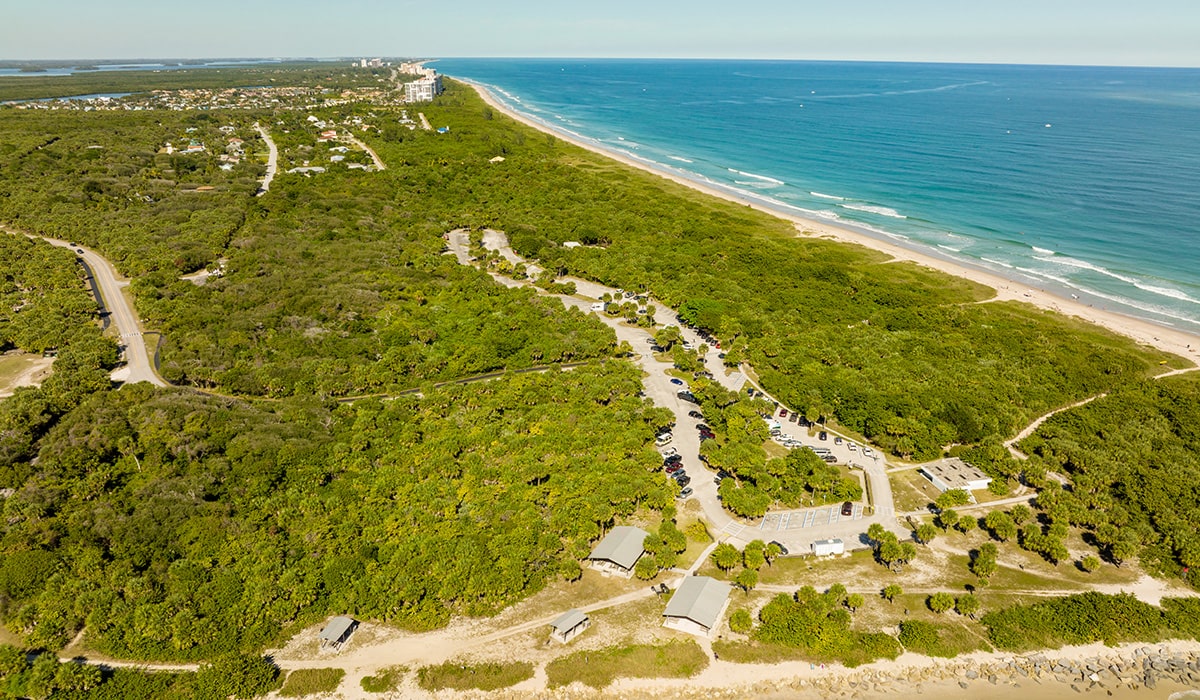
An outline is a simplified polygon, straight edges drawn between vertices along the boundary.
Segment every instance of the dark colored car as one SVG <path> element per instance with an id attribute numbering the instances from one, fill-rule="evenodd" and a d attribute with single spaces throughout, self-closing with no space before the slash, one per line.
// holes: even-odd
<path id="1" fill-rule="evenodd" d="M 772 541 L 767 544 L 772 544 L 776 546 L 780 551 L 781 555 L 789 555 L 789 550 L 783 544 L 777 541 Z"/>
<path id="2" fill-rule="evenodd" d="M 683 465 L 680 463 L 673 463 L 665 465 L 665 469 L 666 473 L 670 474 L 674 474 L 684 469 Z"/>
<path id="3" fill-rule="evenodd" d="M 726 354 L 722 352 L 718 354 L 718 358 L 723 360 L 726 356 Z M 718 347 L 719 349 L 719 344 Z"/>
<path id="4" fill-rule="evenodd" d="M 789 421 L 795 423 L 797 423 L 800 415 L 794 412 L 789 416 Z"/>
<path id="5" fill-rule="evenodd" d="M 854 515 L 853 514 L 854 507 L 853 502 L 847 501 L 842 504 L 841 511 L 841 515 L 846 516 Z"/>
<path id="6" fill-rule="evenodd" d="M 688 412 L 688 416 L 695 419 L 700 420 L 704 418 L 703 414 L 698 411 L 694 410 Z"/>
<path id="7" fill-rule="evenodd" d="M 788 410 L 785 408 L 780 408 L 780 417 L 787 417 L 788 415 Z"/>
<path id="8" fill-rule="evenodd" d="M 678 483 L 681 487 L 686 487 L 691 481 L 690 477 L 685 475 L 679 476 L 676 479 Z"/>
<path id="9" fill-rule="evenodd" d="M 81 255 L 84 254 L 84 250 L 82 249 L 76 249 L 75 251 L 76 253 Z"/>
<path id="10" fill-rule="evenodd" d="M 826 431 L 820 431 L 819 435 L 818 436 L 819 440 L 824 441 L 828 440 L 828 435 Z"/>
<path id="11" fill-rule="evenodd" d="M 701 441 L 715 439 L 715 436 L 711 433 L 702 433 L 698 436 Z"/>
<path id="12" fill-rule="evenodd" d="M 677 378 L 671 378 L 669 382 L 675 385 L 681 386 L 685 383 L 681 380 Z"/>

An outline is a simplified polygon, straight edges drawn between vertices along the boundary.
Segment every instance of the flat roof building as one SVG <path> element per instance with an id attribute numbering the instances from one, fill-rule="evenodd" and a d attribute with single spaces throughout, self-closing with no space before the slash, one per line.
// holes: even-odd
<path id="1" fill-rule="evenodd" d="M 627 577 L 631 576 L 635 564 L 644 552 L 643 543 L 649 533 L 639 528 L 631 526 L 616 526 L 608 534 L 594 549 L 589 557 L 593 567 L 603 572 L 621 575 Z"/>
<path id="2" fill-rule="evenodd" d="M 346 616 L 337 616 L 330 620 L 328 624 L 318 634 L 321 649 L 331 648 L 337 650 L 348 641 L 358 624 L 354 619 Z"/>
<path id="3" fill-rule="evenodd" d="M 933 485 L 941 491 L 960 489 L 970 491 L 986 488 L 992 479 L 977 468 L 958 458 L 951 457 L 921 466 L 920 472 L 931 481 Z"/>
<path id="4" fill-rule="evenodd" d="M 572 609 L 555 619 L 551 624 L 553 630 L 550 638 L 565 644 L 580 634 L 590 626 L 590 618 L 584 613 L 576 609 Z"/>
<path id="5" fill-rule="evenodd" d="M 812 545 L 814 555 L 819 556 L 839 555 L 845 552 L 844 542 L 840 539 L 835 538 L 833 539 L 821 540 L 815 541 Z"/>
<path id="6" fill-rule="evenodd" d="M 730 589 L 729 584 L 703 575 L 686 577 L 667 605 L 664 614 L 664 626 L 691 634 L 704 637 L 710 636 L 717 626 L 728 604 Z"/>

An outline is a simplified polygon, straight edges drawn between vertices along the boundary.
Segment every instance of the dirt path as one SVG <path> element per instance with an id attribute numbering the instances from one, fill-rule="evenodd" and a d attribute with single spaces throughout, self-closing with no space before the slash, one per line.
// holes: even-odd
<path id="1" fill-rule="evenodd" d="M 49 375 L 54 358 L 37 356 L 28 361 L 28 366 L 13 378 L 6 386 L 0 387 L 0 398 L 11 396 L 17 388 L 37 386 Z"/>
<path id="2" fill-rule="evenodd" d="M 1105 397 L 1108 393 L 1100 393 L 1069 405 L 1051 411 L 1037 418 L 1013 438 L 1005 442 L 1005 446 L 1013 457 L 1020 460 L 1025 460 L 1029 457 L 1015 447 L 1015 443 L 1019 442 L 1034 433 L 1040 425 L 1050 418 L 1059 413 L 1088 404 L 1093 401 Z M 1153 376 L 1152 379 L 1157 380 L 1169 377 L 1193 372 L 1200 370 L 1200 366 L 1172 370 Z"/>
<path id="3" fill-rule="evenodd" d="M 268 158 L 267 169 L 256 196 L 261 196 L 267 192 L 274 177 L 277 171 L 278 151 L 276 145 L 270 137 L 269 132 L 258 123 L 256 122 L 253 126 L 261 135 L 268 148 Z"/>
<path id="4" fill-rule="evenodd" d="M 386 170 L 386 166 L 382 160 L 374 150 L 364 142 L 359 139 L 352 134 L 347 133 L 347 137 L 350 141 L 370 155 L 373 161 L 375 169 L 378 171 Z"/>

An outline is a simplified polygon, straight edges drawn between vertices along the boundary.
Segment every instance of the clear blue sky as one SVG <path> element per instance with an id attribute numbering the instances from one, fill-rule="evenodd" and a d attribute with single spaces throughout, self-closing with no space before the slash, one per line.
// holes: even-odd
<path id="1" fill-rule="evenodd" d="M 835 0 L 681 1 L 473 0 L 418 2 L 410 0 L 214 0 L 199 3 L 169 0 L 15 0 L 6 3 L 0 28 L 0 59 L 173 57 L 413 56 L 720 57 L 1200 66 L 1200 0 Z"/>

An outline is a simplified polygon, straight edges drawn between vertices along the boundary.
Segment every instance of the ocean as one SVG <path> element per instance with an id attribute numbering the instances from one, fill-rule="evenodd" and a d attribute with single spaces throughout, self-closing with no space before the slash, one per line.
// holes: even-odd
<path id="1" fill-rule="evenodd" d="M 737 194 L 783 212 L 835 223 L 1091 304 L 1193 332 L 1200 332 L 1200 69 L 1182 69 L 787 61 L 531 59 L 441 59 L 430 64 L 442 73 L 479 82 L 510 107 L 550 127 L 663 170 Z"/>

